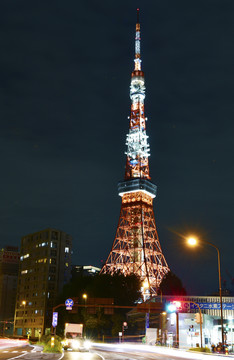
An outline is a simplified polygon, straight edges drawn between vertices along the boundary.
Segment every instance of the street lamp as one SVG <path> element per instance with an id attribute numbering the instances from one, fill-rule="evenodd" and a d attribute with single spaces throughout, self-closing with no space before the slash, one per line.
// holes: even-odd
<path id="1" fill-rule="evenodd" d="M 87 298 L 87 294 L 85 292 L 82 296 L 85 302 L 85 323 L 84 334 L 85 336 L 86 328 L 86 322 L 87 318 L 86 320 L 87 316 L 86 305 Z"/>
<path id="2" fill-rule="evenodd" d="M 84 300 L 85 298 L 85 304 L 86 306 L 87 294 L 83 294 L 82 296 Z"/>
<path id="3" fill-rule="evenodd" d="M 221 320 L 221 326 L 222 344 L 222 351 L 224 348 L 224 339 L 223 320 L 223 314 L 222 299 L 222 295 L 221 278 L 220 259 L 220 252 L 217 246 L 209 242 L 204 240 L 200 240 L 198 241 L 196 237 L 190 237 L 187 239 L 187 243 L 191 246 L 195 246 L 198 245 L 199 241 L 201 243 L 207 244 L 215 248 L 217 252 L 218 258 L 218 266 L 219 284 L 219 292 L 220 302 Z"/>
<path id="4" fill-rule="evenodd" d="M 24 335 L 24 327 L 25 313 L 25 308 L 26 302 L 24 299 L 22 302 L 23 307 L 24 305 L 23 318 L 23 324 L 22 331 L 22 335 Z"/>

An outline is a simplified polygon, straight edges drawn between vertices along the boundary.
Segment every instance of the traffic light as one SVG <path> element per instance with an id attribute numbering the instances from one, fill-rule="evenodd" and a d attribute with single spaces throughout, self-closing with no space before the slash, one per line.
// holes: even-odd
<path id="1" fill-rule="evenodd" d="M 182 303 L 179 301 L 172 301 L 174 302 L 170 302 L 167 306 L 167 311 L 170 312 L 177 312 L 182 310 Z"/>
<path id="2" fill-rule="evenodd" d="M 195 316 L 195 320 L 197 324 L 203 323 L 203 319 L 202 314 L 198 313 L 196 313 Z"/>
<path id="3" fill-rule="evenodd" d="M 167 311 L 171 313 L 176 311 L 176 307 L 175 304 L 171 303 L 170 302 L 167 306 Z"/>

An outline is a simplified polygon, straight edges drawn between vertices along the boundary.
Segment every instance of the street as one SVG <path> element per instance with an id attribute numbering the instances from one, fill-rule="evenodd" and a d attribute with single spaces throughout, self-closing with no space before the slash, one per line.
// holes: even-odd
<path id="1" fill-rule="evenodd" d="M 193 352 L 189 352 L 184 350 L 180 350 L 172 348 L 169 348 L 154 346 L 141 345 L 128 343 L 124 344 L 93 344 L 92 351 L 96 350 L 96 353 L 102 356 L 103 360 L 157 360 L 221 360 L 226 359 L 230 356 L 209 354 Z M 231 355 L 230 358 L 234 358 Z"/>
<path id="2" fill-rule="evenodd" d="M 0 348 L 0 360 L 16 359 L 29 360 L 103 360 L 220 360 L 234 357 L 217 355 L 191 352 L 169 348 L 131 344 L 101 344 L 95 343 L 89 352 L 84 352 L 66 351 L 62 354 L 45 354 L 41 352 L 42 348 L 38 346 L 27 345 L 4 348 Z"/>
<path id="3" fill-rule="evenodd" d="M 42 359 L 41 355 L 41 348 L 28 345 L 23 345 L 25 346 L 19 346 L 3 348 L 0 349 L 0 359 L 5 360 L 9 359 L 22 358 L 25 360 L 32 359 L 34 360 L 39 359 L 37 360 Z M 59 357 L 54 358 L 57 360 L 60 356 L 61 357 L 61 353 Z"/>

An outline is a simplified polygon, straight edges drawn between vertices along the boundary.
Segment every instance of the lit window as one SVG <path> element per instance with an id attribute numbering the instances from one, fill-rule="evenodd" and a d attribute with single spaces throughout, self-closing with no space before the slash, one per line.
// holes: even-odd
<path id="1" fill-rule="evenodd" d="M 28 273 L 28 270 L 25 270 L 21 271 L 21 274 L 25 274 Z"/>

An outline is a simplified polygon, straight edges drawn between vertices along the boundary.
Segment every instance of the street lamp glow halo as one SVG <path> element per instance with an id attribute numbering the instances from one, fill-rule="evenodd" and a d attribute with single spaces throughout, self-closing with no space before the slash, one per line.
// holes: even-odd
<path id="1" fill-rule="evenodd" d="M 192 246 L 196 246 L 198 243 L 197 239 L 196 238 L 191 236 L 191 238 L 190 236 L 187 240 L 187 243 Z"/>

